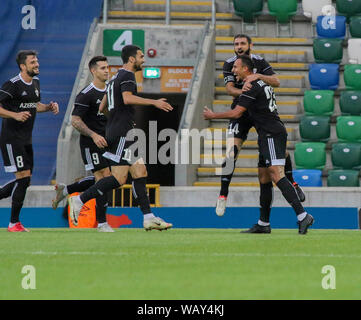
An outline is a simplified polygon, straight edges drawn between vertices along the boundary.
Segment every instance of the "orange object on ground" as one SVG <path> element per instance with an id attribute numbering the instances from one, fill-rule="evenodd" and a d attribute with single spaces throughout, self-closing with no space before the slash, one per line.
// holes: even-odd
<path id="1" fill-rule="evenodd" d="M 68 209 L 68 217 L 69 227 L 72 228 L 96 228 L 98 224 L 96 220 L 96 200 L 94 199 L 89 200 L 91 201 L 86 202 L 80 212 L 78 220 L 78 225 L 76 226 L 72 223 L 69 214 L 69 206 Z M 74 193 L 69 196 L 74 196 L 80 194 L 78 193 Z"/>

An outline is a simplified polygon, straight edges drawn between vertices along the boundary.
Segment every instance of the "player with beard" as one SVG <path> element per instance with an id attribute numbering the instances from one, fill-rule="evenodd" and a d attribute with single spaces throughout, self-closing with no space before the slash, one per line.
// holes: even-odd
<path id="1" fill-rule="evenodd" d="M 278 87 L 280 83 L 275 73 L 269 63 L 262 57 L 251 53 L 253 46 L 252 40 L 249 36 L 242 34 L 237 34 L 234 38 L 234 47 L 235 55 L 224 62 L 223 69 L 224 80 L 227 93 L 234 98 L 230 109 L 234 109 L 236 100 L 241 94 L 252 88 L 251 81 L 260 80 L 273 87 Z M 227 130 L 226 151 L 226 157 L 222 165 L 221 187 L 219 196 L 217 200 L 216 209 L 217 216 L 223 216 L 226 208 L 226 203 L 230 185 L 238 155 L 244 142 L 246 141 L 249 130 L 255 125 L 249 115 L 247 110 L 240 119 L 231 119 Z M 244 55 L 249 55 L 254 63 L 253 74 L 249 75 L 239 82 L 232 71 L 233 66 L 238 57 Z M 301 201 L 305 201 L 305 196 L 299 185 L 294 181 L 292 171 L 292 162 L 289 154 L 287 151 L 285 170 L 286 176 L 294 186 Z M 262 198 L 268 199 L 272 199 L 273 189 L 272 184 L 261 185 Z M 271 201 L 267 201 L 269 209 L 270 211 Z"/>
<path id="2" fill-rule="evenodd" d="M 306 234 L 308 228 L 314 223 L 314 218 L 305 211 L 294 187 L 285 175 L 284 168 L 286 161 L 286 154 L 287 132 L 283 123 L 280 119 L 277 110 L 275 95 L 272 87 L 261 80 L 256 80 L 251 81 L 251 88 L 239 96 L 235 102 L 235 107 L 231 110 L 224 112 L 214 112 L 205 107 L 204 112 L 205 119 L 240 119 L 248 109 L 248 116 L 252 119 L 258 134 L 259 160 L 258 167 L 258 171 L 260 179 L 261 192 L 260 199 L 260 219 L 253 227 L 243 232 L 250 233 L 270 233 L 271 231 L 269 220 L 270 216 L 270 207 L 267 202 L 272 201 L 272 197 L 269 199 L 262 198 L 262 185 L 274 183 L 280 190 L 287 201 L 292 207 L 296 213 L 299 226 L 299 234 Z M 232 71 L 236 76 L 238 80 L 243 80 L 252 74 L 254 68 L 254 64 L 251 58 L 245 55 L 242 55 L 235 60 Z"/>
<path id="3" fill-rule="evenodd" d="M 100 111 L 108 114 L 108 118 L 106 128 L 106 139 L 108 146 L 103 156 L 109 160 L 111 167 L 111 175 L 98 181 L 91 187 L 79 196 L 69 197 L 68 201 L 70 210 L 70 215 L 74 224 L 77 225 L 79 213 L 84 203 L 126 183 L 129 172 L 132 176 L 133 194 L 138 201 L 143 215 L 143 225 L 146 231 L 154 229 L 163 230 L 171 228 L 172 224 L 166 222 L 162 219 L 156 216 L 151 212 L 149 199 L 147 194 L 146 185 L 147 170 L 143 160 L 139 155 L 141 151 L 136 156 L 131 147 L 134 142 L 132 140 L 132 130 L 135 126 L 134 115 L 134 106 L 147 106 L 151 105 L 166 112 L 173 110 L 172 106 L 166 102 L 164 98 L 156 100 L 152 99 L 147 99 L 137 96 L 137 86 L 135 76 L 135 72 L 140 71 L 145 61 L 144 54 L 140 48 L 134 45 L 128 45 L 123 48 L 121 56 L 123 61 L 123 66 L 118 72 L 110 81 L 107 87 L 107 91 L 100 106 Z"/>
<path id="4" fill-rule="evenodd" d="M 20 72 L 18 75 L 5 82 L 0 90 L 0 115 L 3 119 L 0 140 L 0 146 L 4 162 L 5 172 L 10 172 L 15 174 L 15 179 L 7 183 L 0 188 L 0 199 L 6 198 L 11 196 L 12 200 L 10 222 L 8 227 L 8 231 L 13 232 L 19 232 L 30 231 L 22 225 L 19 218 L 27 190 L 30 184 L 33 167 L 32 131 L 37 113 L 50 111 L 57 115 L 60 109 L 55 101 L 48 104 L 41 103 L 39 78 L 37 76 L 39 73 L 39 64 L 37 56 L 37 52 L 30 50 L 18 51 L 16 59 Z"/>

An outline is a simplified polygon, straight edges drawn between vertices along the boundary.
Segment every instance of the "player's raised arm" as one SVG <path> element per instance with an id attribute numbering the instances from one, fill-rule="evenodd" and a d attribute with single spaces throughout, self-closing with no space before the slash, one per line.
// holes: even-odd
<path id="1" fill-rule="evenodd" d="M 203 115 L 206 120 L 217 119 L 237 119 L 241 117 L 243 113 L 247 110 L 245 107 L 239 106 L 237 105 L 235 108 L 225 112 L 214 112 L 211 110 L 206 106 L 205 106 L 203 111 Z"/>
<path id="2" fill-rule="evenodd" d="M 146 106 L 147 105 L 152 105 L 159 109 L 164 110 L 162 111 L 168 112 L 173 110 L 173 107 L 168 103 L 167 103 L 165 98 L 157 99 L 158 100 L 154 99 L 143 98 L 135 95 L 128 91 L 124 91 L 126 92 L 122 92 L 123 100 L 125 104 L 134 105 Z"/>

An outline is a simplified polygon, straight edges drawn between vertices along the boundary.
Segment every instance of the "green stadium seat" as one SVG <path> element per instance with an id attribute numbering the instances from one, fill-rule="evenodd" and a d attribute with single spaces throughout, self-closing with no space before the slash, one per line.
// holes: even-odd
<path id="1" fill-rule="evenodd" d="M 326 116 L 305 116 L 301 118 L 299 125 L 299 129 L 302 142 L 312 142 L 310 141 L 319 142 L 327 142 L 330 137 L 330 117 Z"/>
<path id="2" fill-rule="evenodd" d="M 275 16 L 278 22 L 281 23 L 288 23 L 292 17 L 293 16 L 297 13 L 297 9 L 298 5 L 297 0 L 268 0 L 268 5 L 269 13 L 274 16 Z"/>
<path id="3" fill-rule="evenodd" d="M 351 37 L 356 38 L 361 38 L 361 16 L 354 16 L 350 18 L 349 29 Z"/>
<path id="4" fill-rule="evenodd" d="M 316 169 L 323 170 L 325 166 L 326 162 L 326 144 L 321 142 L 301 142 L 297 144 L 296 142 L 294 155 L 296 168 L 299 169 Z"/>
<path id="5" fill-rule="evenodd" d="M 262 14 L 263 6 L 263 0 L 251 0 L 253 1 L 245 0 L 233 0 L 234 9 L 236 15 L 242 17 L 244 22 L 249 23 L 253 23 L 255 19 L 258 15 Z"/>
<path id="6" fill-rule="evenodd" d="M 359 0 L 336 0 L 336 9 L 340 15 L 346 16 L 348 20 L 352 16 L 360 15 L 361 13 L 361 1 Z"/>
<path id="7" fill-rule="evenodd" d="M 332 164 L 334 169 L 361 169 L 361 144 L 357 143 L 334 143 L 332 146 L 331 156 Z"/>
<path id="8" fill-rule="evenodd" d="M 303 100 L 304 110 L 307 115 L 327 115 L 329 116 L 333 114 L 334 110 L 334 90 L 305 90 Z"/>
<path id="9" fill-rule="evenodd" d="M 361 142 L 361 116 L 339 116 L 338 118 L 337 116 L 336 127 L 336 132 L 339 142 Z"/>
<path id="10" fill-rule="evenodd" d="M 341 91 L 339 105 L 340 103 L 340 110 L 343 116 L 344 115 L 361 115 L 361 91 L 345 90 L 347 91 Z"/>
<path id="11" fill-rule="evenodd" d="M 316 63 L 335 63 L 339 64 L 343 57 L 343 44 L 342 46 L 343 41 L 342 39 L 324 38 L 315 38 L 313 44 L 313 50 L 314 56 Z"/>
<path id="12" fill-rule="evenodd" d="M 361 90 L 361 64 L 346 64 L 344 70 L 344 79 L 346 87 L 349 90 Z"/>
<path id="13" fill-rule="evenodd" d="M 329 170 L 328 173 L 327 182 L 327 186 L 330 187 L 358 187 L 360 186 L 359 179 L 359 171 L 353 170 Z"/>

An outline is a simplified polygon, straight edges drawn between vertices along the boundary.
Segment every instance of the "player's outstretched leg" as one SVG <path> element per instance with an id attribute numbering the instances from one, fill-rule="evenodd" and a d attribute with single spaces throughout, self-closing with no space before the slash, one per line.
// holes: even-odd
<path id="1" fill-rule="evenodd" d="M 56 184 L 55 189 L 56 193 L 55 197 L 52 201 L 52 208 L 55 210 L 58 206 L 61 201 L 65 199 L 68 195 L 73 193 L 76 192 L 83 192 L 92 186 L 95 182 L 95 178 L 94 176 L 90 176 L 82 179 L 72 184 L 66 186 L 65 184 L 60 183 Z"/>
<path id="2" fill-rule="evenodd" d="M 8 182 L 0 188 L 0 200 L 6 198 L 10 197 L 12 193 L 12 191 L 15 185 L 17 180 L 15 179 Z"/>
<path id="3" fill-rule="evenodd" d="M 82 195 L 72 196 L 68 198 L 69 212 L 71 218 L 72 222 L 76 227 L 78 224 L 78 217 L 83 205 L 90 200 L 104 194 L 107 194 L 110 190 L 118 188 L 121 186 L 120 184 L 114 176 L 110 176 L 99 180 L 92 186 L 81 194 Z"/>

